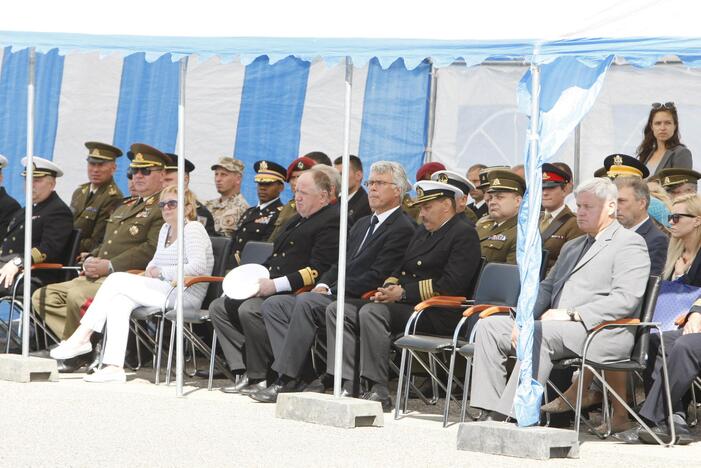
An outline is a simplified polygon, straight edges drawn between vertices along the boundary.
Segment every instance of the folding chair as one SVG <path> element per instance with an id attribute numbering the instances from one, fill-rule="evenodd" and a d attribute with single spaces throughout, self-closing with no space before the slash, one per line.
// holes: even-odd
<path id="1" fill-rule="evenodd" d="M 474 295 L 474 301 L 461 297 L 434 297 L 417 305 L 414 313 L 405 327 L 405 335 L 395 342 L 396 346 L 402 350 L 395 414 L 396 419 L 406 409 L 408 402 L 408 391 L 405 391 L 405 383 L 410 380 L 413 357 L 428 372 L 434 386 L 439 386 L 446 392 L 443 420 L 444 427 L 447 425 L 453 381 L 461 388 L 466 388 L 470 372 L 466 372 L 466 381 L 462 384 L 454 378 L 455 350 L 470 340 L 463 337 L 462 330 L 470 317 L 490 307 L 500 306 L 509 307 L 516 305 L 520 288 L 518 269 L 516 265 L 489 263 L 481 271 Z M 457 325 L 452 336 L 444 337 L 416 334 L 417 322 L 433 308 L 464 309 L 472 304 L 476 304 L 462 312 L 463 316 Z M 443 384 L 436 371 L 436 363 L 448 374 L 447 383 Z M 441 353 L 450 353 L 450 363 L 448 367 L 435 356 Z M 430 359 L 427 364 L 417 353 L 426 353 Z M 433 395 L 437 394 L 436 387 Z"/>
<path id="2" fill-rule="evenodd" d="M 76 266 L 76 258 L 79 254 L 80 234 L 80 229 L 73 229 L 69 237 L 66 247 L 65 256 L 62 263 L 36 263 L 31 266 L 32 272 L 43 271 L 65 271 L 63 281 L 67 281 L 73 278 L 80 271 L 80 267 Z M 20 337 L 14 338 L 12 328 L 12 319 L 15 306 L 20 310 L 20 321 L 24 312 L 22 308 L 22 294 L 17 292 L 24 277 L 24 272 L 20 272 L 15 279 L 12 290 L 12 295 L 0 298 L 0 303 L 5 302 L 9 302 L 9 310 L 8 321 L 6 325 L 7 332 L 6 353 L 10 353 L 10 345 L 13 338 L 21 346 Z M 30 310 L 30 321 L 34 323 L 36 346 L 39 348 L 38 328 L 41 328 L 44 338 L 44 347 L 48 347 L 47 337 L 56 343 L 60 341 L 46 325 L 42 317 L 38 316 L 35 312 Z M 32 276 L 31 281 L 34 286 L 33 290 L 53 282 Z"/>
<path id="3" fill-rule="evenodd" d="M 608 398 L 609 391 L 616 398 L 631 416 L 661 445 L 672 445 L 675 439 L 671 400 L 664 342 L 660 340 L 660 354 L 662 361 L 662 376 L 668 410 L 671 435 L 671 440 L 669 444 L 665 444 L 627 403 L 625 399 L 616 393 L 606 381 L 605 376 L 605 371 L 617 371 L 640 372 L 644 371 L 647 365 L 647 356 L 651 329 L 656 329 L 661 333 L 660 324 L 651 321 L 654 311 L 659 289 L 659 277 L 651 276 L 648 281 L 640 312 L 637 318 L 629 318 L 603 323 L 588 333 L 581 357 L 563 359 L 555 363 L 557 368 L 576 367 L 583 377 L 586 368 L 600 381 L 603 388 L 603 412 L 607 425 L 607 434 L 594 433 L 602 439 L 611 432 L 611 427 Z M 629 358 L 617 362 L 603 364 L 594 362 L 587 359 L 592 340 L 603 330 L 616 328 L 634 328 L 636 332 L 634 346 Z M 578 383 L 576 407 L 572 408 L 566 398 L 556 389 L 555 390 L 575 412 L 575 429 L 578 438 L 581 421 L 594 430 L 594 426 L 581 416 L 581 404 L 584 379 L 580 377 Z"/>

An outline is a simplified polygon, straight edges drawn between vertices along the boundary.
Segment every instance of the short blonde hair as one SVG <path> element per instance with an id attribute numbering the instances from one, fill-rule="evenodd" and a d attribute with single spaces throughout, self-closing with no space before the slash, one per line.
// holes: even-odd
<path id="1" fill-rule="evenodd" d="M 197 219 L 197 215 L 196 211 L 197 207 L 197 199 L 193 192 L 186 188 L 184 196 L 185 206 L 185 215 L 186 219 L 195 221 Z M 161 202 L 167 195 L 174 195 L 177 197 L 178 192 L 177 185 L 168 185 L 161 191 L 160 198 Z"/>

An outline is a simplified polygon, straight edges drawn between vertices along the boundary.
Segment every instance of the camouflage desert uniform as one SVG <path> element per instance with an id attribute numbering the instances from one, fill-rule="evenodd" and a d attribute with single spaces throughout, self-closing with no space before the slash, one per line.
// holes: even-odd
<path id="1" fill-rule="evenodd" d="M 212 215 L 214 219 L 214 228 L 217 234 L 223 236 L 230 237 L 237 228 L 239 221 L 243 214 L 249 207 L 248 203 L 240 193 L 223 201 L 221 197 L 217 199 L 206 201 L 205 205 Z"/>

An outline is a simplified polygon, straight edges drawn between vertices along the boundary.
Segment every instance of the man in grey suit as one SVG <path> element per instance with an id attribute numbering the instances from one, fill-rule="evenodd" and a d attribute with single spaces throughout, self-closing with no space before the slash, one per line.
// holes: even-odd
<path id="1" fill-rule="evenodd" d="M 641 236 L 624 228 L 616 220 L 617 188 L 610 180 L 599 178 L 583 183 L 575 192 L 578 207 L 577 222 L 580 229 L 586 234 L 565 244 L 556 263 L 548 275 L 541 283 L 533 313 L 536 320 L 534 329 L 533 368 L 538 381 L 544 385 L 556 360 L 580 355 L 588 332 L 604 322 L 633 316 L 638 312 L 645 290 L 650 271 L 650 261 L 645 242 Z M 510 317 L 494 316 L 482 320 L 477 328 L 471 403 L 473 407 L 513 416 L 513 401 L 518 382 L 518 363 L 507 383 L 506 376 L 506 358 L 514 353 L 519 331 Z M 596 362 L 610 362 L 630 356 L 634 341 L 634 331 L 625 329 L 603 331 L 591 344 L 589 359 Z"/>

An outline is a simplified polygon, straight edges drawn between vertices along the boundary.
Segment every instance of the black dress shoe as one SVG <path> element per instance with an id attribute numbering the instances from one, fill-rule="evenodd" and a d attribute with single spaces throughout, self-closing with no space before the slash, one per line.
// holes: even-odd
<path id="1" fill-rule="evenodd" d="M 383 412 L 390 412 L 392 409 L 392 401 L 390 396 L 385 394 L 378 393 L 377 391 L 370 391 L 363 394 L 361 398 L 366 400 L 373 401 L 377 401 L 381 403 Z"/>
<path id="2" fill-rule="evenodd" d="M 198 370 L 195 372 L 195 376 L 199 378 L 205 379 L 209 379 L 209 370 L 207 369 L 201 369 L 203 370 Z M 215 370 L 215 371 L 212 378 L 215 379 L 221 379 L 225 378 L 225 376 L 223 372 Z"/>
<path id="3" fill-rule="evenodd" d="M 678 417 L 675 414 L 674 419 L 675 438 L 674 445 L 688 445 L 693 441 L 691 437 L 690 429 L 682 417 Z M 670 432 L 666 424 L 660 424 L 651 428 L 653 432 L 665 443 L 670 443 Z M 641 443 L 655 445 L 658 443 L 653 436 L 641 427 L 638 432 L 638 438 Z"/>
<path id="4" fill-rule="evenodd" d="M 297 379 L 291 380 L 283 384 L 279 378 L 275 383 L 265 388 L 254 393 L 249 394 L 250 397 L 255 400 L 264 403 L 275 403 L 277 400 L 278 394 L 283 393 L 301 392 L 306 387 L 303 383 Z"/>
<path id="5" fill-rule="evenodd" d="M 238 382 L 233 385 L 224 387 L 223 386 L 220 390 L 225 393 L 232 394 L 238 394 L 244 388 L 249 386 L 250 382 L 247 374 L 245 372 L 241 377 Z"/>
<path id="6" fill-rule="evenodd" d="M 87 354 L 80 355 L 70 359 L 62 360 L 57 360 L 57 368 L 59 373 L 73 373 L 77 371 L 87 365 L 91 363 L 93 359 L 93 353 L 85 353 Z"/>
<path id="7" fill-rule="evenodd" d="M 324 393 L 329 389 L 324 383 L 321 378 L 317 378 L 311 382 L 305 387 L 304 392 Z"/>
<path id="8" fill-rule="evenodd" d="M 267 386 L 267 382 L 266 380 L 262 380 L 255 383 L 253 383 L 242 389 L 238 392 L 242 395 L 249 395 L 258 391 L 261 390 L 265 389 Z"/>

